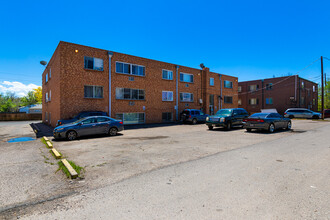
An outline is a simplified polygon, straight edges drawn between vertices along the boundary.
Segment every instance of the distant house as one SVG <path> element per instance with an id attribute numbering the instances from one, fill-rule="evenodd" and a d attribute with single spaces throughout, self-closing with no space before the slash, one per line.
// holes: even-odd
<path id="1" fill-rule="evenodd" d="M 42 112 L 42 104 L 34 104 L 36 105 L 31 105 L 23 107 L 22 106 L 19 110 L 19 112 L 23 112 L 22 113 L 24 112 L 28 114 L 41 114 Z"/>

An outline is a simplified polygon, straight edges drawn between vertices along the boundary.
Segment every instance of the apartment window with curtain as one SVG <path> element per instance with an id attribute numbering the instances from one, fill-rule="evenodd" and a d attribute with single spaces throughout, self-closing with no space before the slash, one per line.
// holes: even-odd
<path id="1" fill-rule="evenodd" d="M 93 86 L 85 85 L 84 88 L 84 98 L 103 98 L 103 86 L 97 86 L 91 85 Z"/>
<path id="2" fill-rule="evenodd" d="M 116 99 L 131 100 L 145 100 L 145 91 L 141 89 L 122 88 L 121 88 L 116 88 Z"/>
<path id="3" fill-rule="evenodd" d="M 242 87 L 240 86 L 238 86 L 238 92 L 241 92 L 242 91 Z"/>
<path id="4" fill-rule="evenodd" d="M 242 105 L 242 100 L 240 99 L 238 99 L 238 105 Z"/>
<path id="5" fill-rule="evenodd" d="M 252 91 L 257 91 L 259 87 L 258 85 L 249 85 L 249 91 L 254 92 Z"/>
<path id="6" fill-rule="evenodd" d="M 233 82 L 225 80 L 224 83 L 224 87 L 227 88 L 233 88 Z"/>
<path id="7" fill-rule="evenodd" d="M 167 70 L 162 70 L 162 79 L 171 80 L 173 80 L 173 71 Z"/>
<path id="8" fill-rule="evenodd" d="M 193 83 L 194 82 L 194 78 L 193 74 L 184 73 L 180 73 L 180 81 L 183 82 Z"/>
<path id="9" fill-rule="evenodd" d="M 102 71 L 103 71 L 103 59 L 91 57 L 86 57 L 85 55 L 84 60 L 84 68 L 87 69 Z"/>
<path id="10" fill-rule="evenodd" d="M 193 94 L 191 93 L 180 93 L 180 101 L 183 102 L 193 102 Z"/>
<path id="11" fill-rule="evenodd" d="M 162 101 L 173 101 L 173 92 L 171 91 L 162 91 Z"/>
<path id="12" fill-rule="evenodd" d="M 266 104 L 273 104 L 273 99 L 271 98 L 266 98 Z"/>
<path id="13" fill-rule="evenodd" d="M 249 98 L 249 104 L 252 105 L 256 105 L 260 102 L 258 102 L 259 100 L 255 98 L 251 98 L 250 100 Z"/>
<path id="14" fill-rule="evenodd" d="M 128 74 L 130 75 L 141 76 L 145 76 L 145 67 L 140 65 L 127 63 L 121 62 L 116 62 L 116 73 Z"/>

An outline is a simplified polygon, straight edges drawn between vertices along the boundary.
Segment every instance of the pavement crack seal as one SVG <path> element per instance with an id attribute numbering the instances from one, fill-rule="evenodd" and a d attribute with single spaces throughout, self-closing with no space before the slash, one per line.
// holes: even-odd
<path id="1" fill-rule="evenodd" d="M 14 214 L 20 210 L 21 209 L 23 209 L 40 204 L 53 201 L 59 199 L 77 194 L 78 193 L 80 193 L 77 191 L 73 191 L 66 193 L 49 197 L 47 198 L 37 200 L 23 203 L 20 203 L 3 207 L 4 208 L 0 208 L 0 218 L 3 214 L 3 216 Z"/>

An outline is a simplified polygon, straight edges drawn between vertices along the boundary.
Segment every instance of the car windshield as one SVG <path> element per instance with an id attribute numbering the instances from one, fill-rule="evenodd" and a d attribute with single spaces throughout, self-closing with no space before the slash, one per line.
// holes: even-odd
<path id="1" fill-rule="evenodd" d="M 73 123 L 77 124 L 83 121 L 84 120 L 86 119 L 84 118 L 82 118 L 74 122 Z"/>
<path id="2" fill-rule="evenodd" d="M 257 113 L 253 114 L 250 116 L 248 117 L 251 118 L 265 118 L 270 114 L 266 113 Z"/>
<path id="3" fill-rule="evenodd" d="M 231 109 L 223 109 L 219 110 L 216 114 L 217 115 L 222 115 L 227 116 L 231 115 L 233 110 Z"/>

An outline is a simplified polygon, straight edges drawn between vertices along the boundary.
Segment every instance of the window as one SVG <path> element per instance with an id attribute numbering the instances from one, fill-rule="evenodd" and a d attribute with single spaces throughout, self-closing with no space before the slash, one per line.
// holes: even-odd
<path id="1" fill-rule="evenodd" d="M 48 73 L 46 73 L 45 77 L 45 81 L 47 84 L 48 80 Z"/>
<path id="2" fill-rule="evenodd" d="M 180 93 L 180 101 L 183 102 L 193 102 L 193 94 L 191 93 Z"/>
<path id="3" fill-rule="evenodd" d="M 171 91 L 162 91 L 162 101 L 173 101 L 173 92 Z"/>
<path id="4" fill-rule="evenodd" d="M 96 58 L 90 57 L 84 57 L 84 68 L 86 69 L 90 69 L 94 70 L 103 71 L 103 59 Z"/>
<path id="5" fill-rule="evenodd" d="M 84 120 L 80 123 L 84 124 L 88 124 L 95 123 L 95 118 L 90 118 L 85 120 Z"/>
<path id="6" fill-rule="evenodd" d="M 171 80 L 173 80 L 173 72 L 168 70 L 163 70 L 162 73 L 162 79 Z"/>
<path id="7" fill-rule="evenodd" d="M 233 102 L 233 98 L 230 96 L 224 96 L 224 103 L 232 103 Z"/>
<path id="8" fill-rule="evenodd" d="M 117 113 L 115 117 L 118 119 L 123 121 L 123 124 L 141 124 L 145 123 L 145 113 Z"/>
<path id="9" fill-rule="evenodd" d="M 47 112 L 45 112 L 45 121 L 48 121 L 47 116 Z"/>
<path id="10" fill-rule="evenodd" d="M 140 89 L 121 88 L 116 88 L 116 99 L 134 100 L 144 100 L 145 98 L 145 91 Z"/>
<path id="11" fill-rule="evenodd" d="M 166 112 L 162 113 L 162 121 L 165 122 L 169 122 L 173 120 L 173 116 L 172 112 Z"/>
<path id="12" fill-rule="evenodd" d="M 48 102 L 49 101 L 48 98 L 48 93 L 46 93 L 45 101 Z"/>
<path id="13" fill-rule="evenodd" d="M 233 83 L 230 81 L 226 81 L 225 79 L 224 83 L 224 87 L 227 88 L 233 88 Z"/>
<path id="14" fill-rule="evenodd" d="M 272 90 L 272 85 L 274 84 L 270 83 L 268 84 L 266 84 L 266 90 Z"/>
<path id="15" fill-rule="evenodd" d="M 301 105 L 304 105 L 305 103 L 305 97 L 301 97 Z"/>
<path id="16" fill-rule="evenodd" d="M 107 122 L 111 120 L 108 118 L 103 117 L 99 117 L 96 119 L 97 123 Z"/>
<path id="17" fill-rule="evenodd" d="M 315 86 L 313 84 L 313 92 L 315 92 Z"/>
<path id="18" fill-rule="evenodd" d="M 253 92 L 254 91 L 255 91 L 260 87 L 257 85 L 249 85 L 249 91 Z"/>
<path id="19" fill-rule="evenodd" d="M 238 92 L 241 92 L 242 91 L 242 87 L 240 86 L 238 86 Z"/>
<path id="20" fill-rule="evenodd" d="M 134 75 L 139 76 L 145 76 L 145 67 L 143 66 L 138 65 L 134 64 L 125 63 L 121 62 L 116 62 L 116 72 L 119 73 Z"/>
<path id="21" fill-rule="evenodd" d="M 84 98 L 103 98 L 103 86 L 84 86 Z"/>
<path id="22" fill-rule="evenodd" d="M 257 105 L 258 103 L 258 99 L 254 98 L 250 99 L 249 100 L 249 104 L 252 105 Z"/>
<path id="23" fill-rule="evenodd" d="M 51 77 L 51 69 L 50 67 L 49 74 L 49 80 Z"/>
<path id="24" fill-rule="evenodd" d="M 180 81 L 182 82 L 186 82 L 193 83 L 194 79 L 193 80 L 193 75 L 191 74 L 184 73 L 180 73 Z"/>
<path id="25" fill-rule="evenodd" d="M 49 92 L 49 100 L 47 101 L 51 101 L 51 89 Z"/>
<path id="26" fill-rule="evenodd" d="M 304 82 L 301 82 L 301 88 L 304 89 Z"/>
<path id="27" fill-rule="evenodd" d="M 238 99 L 238 105 L 242 105 L 242 103 L 241 99 Z"/>
<path id="28" fill-rule="evenodd" d="M 273 99 L 271 98 L 266 98 L 266 104 L 273 104 Z"/>
<path id="29" fill-rule="evenodd" d="M 210 86 L 214 86 L 214 78 L 210 78 Z"/>

